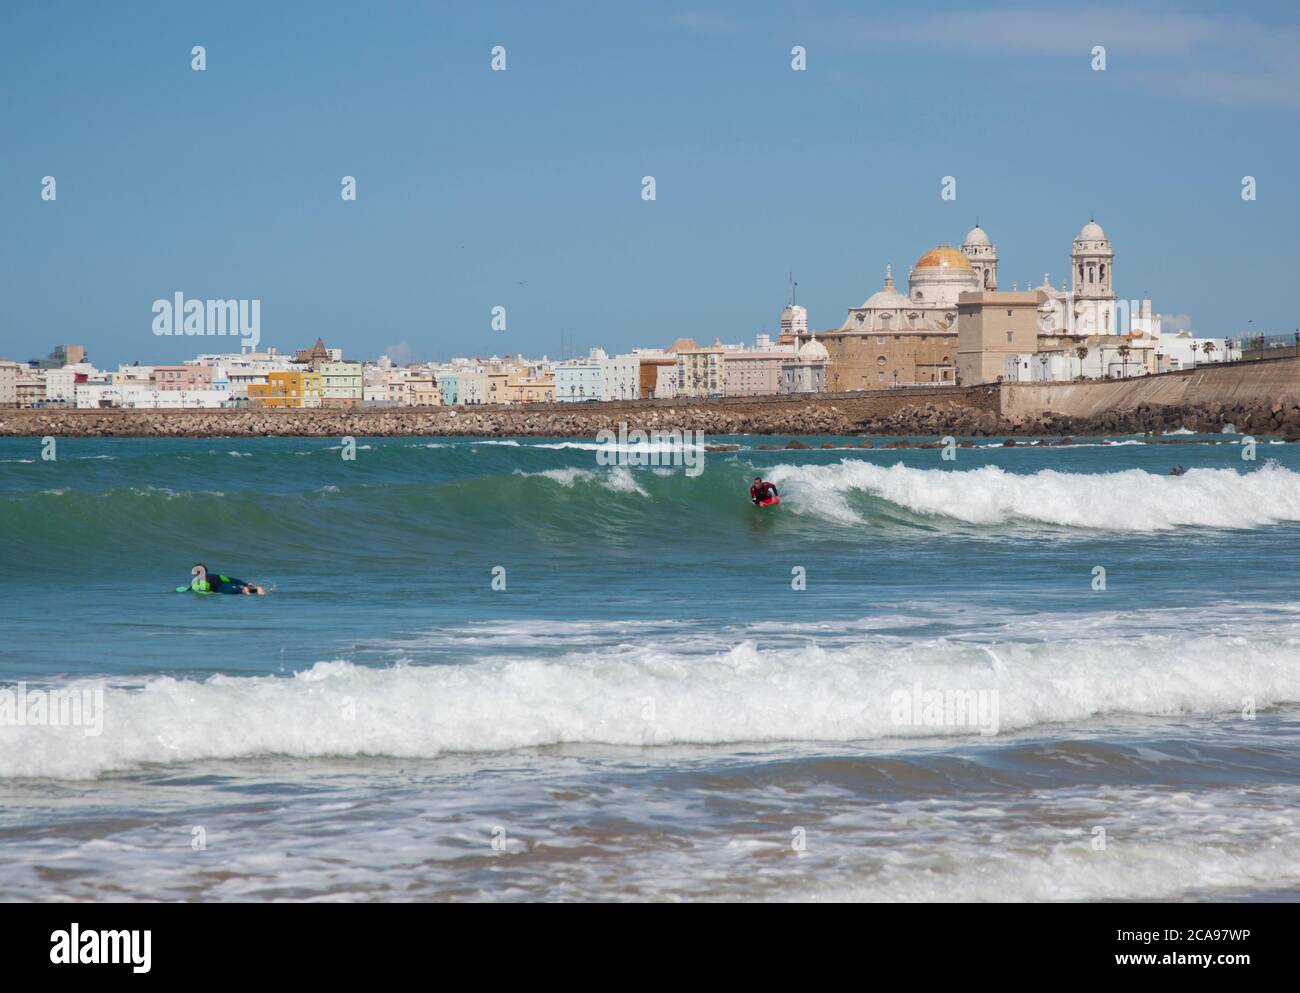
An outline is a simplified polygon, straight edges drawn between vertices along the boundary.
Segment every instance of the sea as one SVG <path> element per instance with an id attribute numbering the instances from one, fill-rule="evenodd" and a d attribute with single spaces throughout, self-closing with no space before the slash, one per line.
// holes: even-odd
<path id="1" fill-rule="evenodd" d="M 0 901 L 1278 901 L 1300 897 L 1300 445 L 1228 434 L 1076 439 L 1064 446 L 976 438 L 970 447 L 860 447 L 859 438 L 708 437 L 713 452 L 667 440 L 602 447 L 592 438 L 0 439 Z M 193 564 L 268 587 L 268 596 L 198 596 L 187 589 Z M 782 504 L 760 511 L 747 498 L 755 474 L 776 483 Z"/>

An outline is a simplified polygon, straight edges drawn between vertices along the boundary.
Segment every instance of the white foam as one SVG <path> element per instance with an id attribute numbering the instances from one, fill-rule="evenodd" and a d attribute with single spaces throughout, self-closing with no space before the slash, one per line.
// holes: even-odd
<path id="1" fill-rule="evenodd" d="M 560 450 L 600 451 L 616 453 L 663 454 L 681 452 L 687 450 L 704 451 L 704 446 L 679 442 L 675 443 L 662 441 L 658 441 L 654 443 L 644 442 L 625 444 L 614 442 L 605 443 L 583 442 L 569 442 L 547 443 L 525 446 L 539 449 Z"/>
<path id="2" fill-rule="evenodd" d="M 515 474 L 527 477 L 545 478 L 569 489 L 580 483 L 594 483 L 615 492 L 635 493 L 646 497 L 646 492 L 637 482 L 630 470 L 624 466 L 614 466 L 607 469 L 598 471 L 571 467 L 545 470 L 537 473 L 526 473 L 520 470 L 515 470 Z"/>
<path id="3" fill-rule="evenodd" d="M 1183 527 L 1253 528 L 1300 520 L 1300 475 L 1273 463 L 1243 473 L 1230 469 L 1193 469 L 1178 478 L 1137 470 L 1092 474 L 1047 470 L 1026 474 L 1007 472 L 996 466 L 966 471 L 916 468 L 897 463 L 886 467 L 853 458 L 829 465 L 780 465 L 770 469 L 768 477 L 779 483 L 790 508 L 847 523 L 862 523 L 862 515 L 845 499 L 855 491 L 874 495 L 912 512 L 979 525 L 1031 523 L 1116 531 L 1151 532 Z"/>
<path id="4" fill-rule="evenodd" d="M 872 833 L 890 842 L 877 848 L 860 846 L 838 860 L 836 878 L 806 884 L 780 898 L 829 901 L 960 902 L 1127 900 L 1160 900 L 1300 886 L 1300 841 L 1284 828 L 1296 799 L 1294 790 L 1257 789 L 1250 805 L 1241 804 L 1230 791 L 1185 792 L 1111 788 L 1049 795 L 1035 822 L 1016 831 L 1015 843 L 971 828 L 978 820 L 967 807 L 946 804 L 904 805 L 903 827 L 882 832 L 878 823 L 870 823 Z M 1106 848 L 1094 848 L 1096 825 L 1106 828 Z M 942 837 L 942 858 L 936 865 L 934 837 Z M 1003 812 L 995 806 L 988 815 L 996 820 Z"/>
<path id="5" fill-rule="evenodd" d="M 914 689 L 967 692 L 997 690 L 998 732 L 1114 714 L 1164 715 L 1237 713 L 1248 696 L 1258 709 L 1300 700 L 1300 643 L 1289 630 L 1244 637 L 1169 635 L 986 645 L 943 639 L 906 642 L 865 634 L 849 644 L 830 648 L 808 644 L 761 649 L 751 640 L 708 654 L 664 650 L 651 639 L 549 658 L 509 657 L 457 665 L 362 667 L 343 661 L 322 662 L 292 677 L 212 677 L 203 683 L 160 676 L 135 687 L 109 687 L 105 692 L 102 735 L 87 737 L 81 728 L 0 726 L 0 777 L 86 778 L 154 763 L 267 755 L 432 757 L 451 752 L 492 752 L 563 743 L 654 744 L 827 741 L 980 736 L 978 726 L 940 727 L 895 723 L 893 694 Z"/>

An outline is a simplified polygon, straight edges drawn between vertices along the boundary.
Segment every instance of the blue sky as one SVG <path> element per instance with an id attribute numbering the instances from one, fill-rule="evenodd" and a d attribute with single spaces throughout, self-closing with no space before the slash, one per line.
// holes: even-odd
<path id="1" fill-rule="evenodd" d="M 1300 16 L 1292 3 L 1015 4 L 859 3 L 630 4 L 572 3 L 6 3 L 0 7 L 0 355 L 27 360 L 64 341 L 85 343 L 97 364 L 182 360 L 209 342 L 152 335 L 152 301 L 173 296 L 261 299 L 262 342 L 288 351 L 320 337 L 351 355 L 425 358 L 663 345 L 680 336 L 738 341 L 775 327 L 792 268 L 815 329 L 833 328 L 880 283 L 887 262 L 899 277 L 931 245 L 958 242 L 977 217 L 999 247 L 1002 286 L 1066 277 L 1071 237 L 1093 215 L 1115 242 L 1117 288 L 1207 335 L 1300 325 L 1293 298 L 1300 203 Z M 508 71 L 489 71 L 492 46 L 506 46 Z M 357 177 L 358 200 L 340 200 L 342 176 Z M 507 307 L 508 330 L 491 331 L 490 309 Z M 192 46 L 206 46 L 207 71 L 190 70 Z M 41 177 L 57 178 L 57 201 L 40 200 Z M 792 46 L 807 48 L 807 71 L 791 71 Z M 942 176 L 957 177 L 957 200 L 940 199 Z M 1092 46 L 1106 46 L 1107 70 L 1090 69 Z M 1258 200 L 1241 200 L 1244 175 L 1257 177 Z M 642 176 L 656 177 L 657 200 L 641 200 Z"/>

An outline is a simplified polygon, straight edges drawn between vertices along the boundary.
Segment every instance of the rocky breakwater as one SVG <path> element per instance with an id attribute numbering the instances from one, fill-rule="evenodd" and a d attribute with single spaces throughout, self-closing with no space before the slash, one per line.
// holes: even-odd
<path id="1" fill-rule="evenodd" d="M 723 400 L 609 402 L 605 403 L 413 408 L 361 408 L 178 410 L 62 409 L 0 410 L 0 435 L 122 437 L 306 436 L 313 437 L 425 435 L 590 437 L 603 430 L 699 431 L 707 435 L 748 434 L 854 434 L 857 423 L 879 411 L 881 398 L 838 394 L 813 397 L 738 398 Z M 894 397 L 890 406 L 897 408 L 903 397 Z"/>

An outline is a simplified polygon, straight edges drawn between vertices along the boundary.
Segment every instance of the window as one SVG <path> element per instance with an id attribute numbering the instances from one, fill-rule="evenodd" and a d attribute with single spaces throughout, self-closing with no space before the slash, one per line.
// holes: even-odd
<path id="1" fill-rule="evenodd" d="M 884 366 L 887 361 L 885 356 L 881 355 L 876 359 L 878 366 Z"/>
<path id="2" fill-rule="evenodd" d="M 886 340 L 886 336 L 877 336 L 876 341 L 877 344 L 885 344 Z"/>
<path id="3" fill-rule="evenodd" d="M 1011 331 L 1006 332 L 1007 340 L 1008 345 L 1013 342 L 1013 332 Z"/>

